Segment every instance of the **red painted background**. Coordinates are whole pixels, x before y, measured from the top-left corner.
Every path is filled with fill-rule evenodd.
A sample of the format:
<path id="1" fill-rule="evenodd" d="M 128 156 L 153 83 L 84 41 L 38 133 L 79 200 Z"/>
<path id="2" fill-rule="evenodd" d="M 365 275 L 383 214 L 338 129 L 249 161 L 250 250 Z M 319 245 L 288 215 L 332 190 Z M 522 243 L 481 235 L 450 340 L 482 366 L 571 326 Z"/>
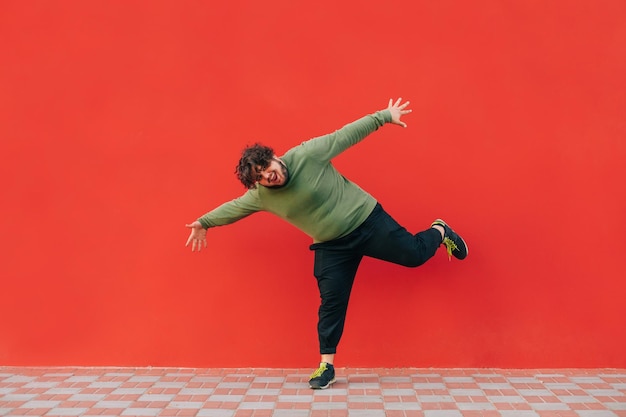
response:
<path id="1" fill-rule="evenodd" d="M 622 1 L 398 1 L 389 3 L 263 1 L 8 1 L 0 2 L 0 259 L 0 365 L 109 365 L 221 367 L 309 367 L 317 362 L 316 314 L 318 301 L 308 237 L 269 214 L 258 214 L 231 226 L 209 230 L 209 250 L 194 254 L 183 247 L 188 235 L 184 224 L 244 191 L 232 173 L 242 147 L 260 139 L 281 153 L 304 140 L 334 130 L 400 96 L 413 102 L 407 130 L 388 125 L 335 160 L 342 172 L 372 193 L 397 220 L 416 233 L 441 215 L 469 241 L 470 257 L 464 262 L 448 262 L 442 250 L 423 268 L 409 269 L 372 260 L 364 261 L 356 282 L 337 362 L 341 366 L 492 367 L 626 367 L 626 124 L 626 4 Z"/>

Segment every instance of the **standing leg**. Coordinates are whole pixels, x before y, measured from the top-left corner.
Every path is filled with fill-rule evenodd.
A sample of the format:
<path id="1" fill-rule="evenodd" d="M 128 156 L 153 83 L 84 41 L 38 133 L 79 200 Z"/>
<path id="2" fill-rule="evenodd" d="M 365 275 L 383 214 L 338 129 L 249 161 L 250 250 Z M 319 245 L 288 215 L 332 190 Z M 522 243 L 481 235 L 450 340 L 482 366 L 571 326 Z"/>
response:
<path id="1" fill-rule="evenodd" d="M 356 273 L 361 260 L 362 256 L 349 250 L 329 250 L 317 248 L 315 254 L 314 274 L 317 279 L 321 302 L 318 313 L 318 334 L 321 358 L 320 366 L 311 376 L 309 380 L 310 387 L 314 389 L 326 389 L 335 382 L 334 357 L 344 329 L 349 299 Z"/>
<path id="2" fill-rule="evenodd" d="M 320 347 L 320 353 L 323 355 L 336 354 L 336 349 L 343 332 L 349 300 L 355 276 L 362 257 L 351 252 L 316 249 L 315 254 L 314 274 L 317 279 L 321 302 L 318 312 L 318 335 Z"/>

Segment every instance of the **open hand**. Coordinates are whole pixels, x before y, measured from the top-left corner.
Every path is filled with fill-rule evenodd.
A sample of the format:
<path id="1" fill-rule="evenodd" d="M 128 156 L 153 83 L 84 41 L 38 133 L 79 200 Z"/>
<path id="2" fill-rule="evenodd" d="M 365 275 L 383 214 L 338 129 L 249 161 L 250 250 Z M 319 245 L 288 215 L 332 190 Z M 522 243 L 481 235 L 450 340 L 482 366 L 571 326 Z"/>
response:
<path id="1" fill-rule="evenodd" d="M 195 221 L 192 223 L 184 226 L 191 229 L 190 234 L 185 246 L 187 247 L 191 242 L 192 246 L 192 252 L 196 250 L 201 251 L 202 246 L 207 247 L 206 235 L 206 231 L 198 221 Z"/>
<path id="2" fill-rule="evenodd" d="M 392 118 L 392 123 L 399 125 L 405 128 L 407 127 L 406 123 L 401 121 L 401 116 L 412 112 L 412 110 L 405 108 L 410 104 L 409 100 L 401 104 L 402 98 L 398 98 L 394 104 L 392 99 L 390 99 L 387 109 L 390 111 Z"/>

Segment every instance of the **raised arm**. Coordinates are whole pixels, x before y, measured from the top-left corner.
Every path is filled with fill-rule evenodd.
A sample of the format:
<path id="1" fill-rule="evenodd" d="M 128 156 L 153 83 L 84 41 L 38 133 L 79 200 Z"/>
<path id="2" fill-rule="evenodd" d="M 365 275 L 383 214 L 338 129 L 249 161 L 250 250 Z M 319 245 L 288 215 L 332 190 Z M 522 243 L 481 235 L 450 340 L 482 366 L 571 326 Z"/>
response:
<path id="1" fill-rule="evenodd" d="M 410 113 L 411 109 L 407 109 L 409 102 L 402 103 L 402 99 L 398 98 L 395 102 L 391 99 L 386 109 L 370 114 L 344 126 L 332 133 L 312 139 L 302 144 L 306 149 L 309 155 L 314 155 L 321 160 L 330 160 L 352 146 L 356 144 L 385 124 L 390 123 L 404 127 L 408 126 L 401 119 L 403 115 Z"/>

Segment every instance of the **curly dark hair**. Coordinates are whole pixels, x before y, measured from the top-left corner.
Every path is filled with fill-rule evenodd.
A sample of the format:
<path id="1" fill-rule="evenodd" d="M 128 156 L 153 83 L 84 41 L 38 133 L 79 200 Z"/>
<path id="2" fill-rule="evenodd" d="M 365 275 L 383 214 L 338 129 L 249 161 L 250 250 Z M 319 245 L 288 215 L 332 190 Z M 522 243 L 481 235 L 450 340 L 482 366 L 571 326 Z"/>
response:
<path id="1" fill-rule="evenodd" d="M 256 183 L 258 179 L 259 172 L 258 167 L 262 170 L 266 169 L 270 164 L 274 156 L 274 151 L 271 147 L 265 146 L 259 143 L 254 143 L 256 144 L 247 147 L 243 150 L 238 164 L 235 169 L 235 173 L 242 184 L 248 189 L 252 189 L 256 188 Z"/>

